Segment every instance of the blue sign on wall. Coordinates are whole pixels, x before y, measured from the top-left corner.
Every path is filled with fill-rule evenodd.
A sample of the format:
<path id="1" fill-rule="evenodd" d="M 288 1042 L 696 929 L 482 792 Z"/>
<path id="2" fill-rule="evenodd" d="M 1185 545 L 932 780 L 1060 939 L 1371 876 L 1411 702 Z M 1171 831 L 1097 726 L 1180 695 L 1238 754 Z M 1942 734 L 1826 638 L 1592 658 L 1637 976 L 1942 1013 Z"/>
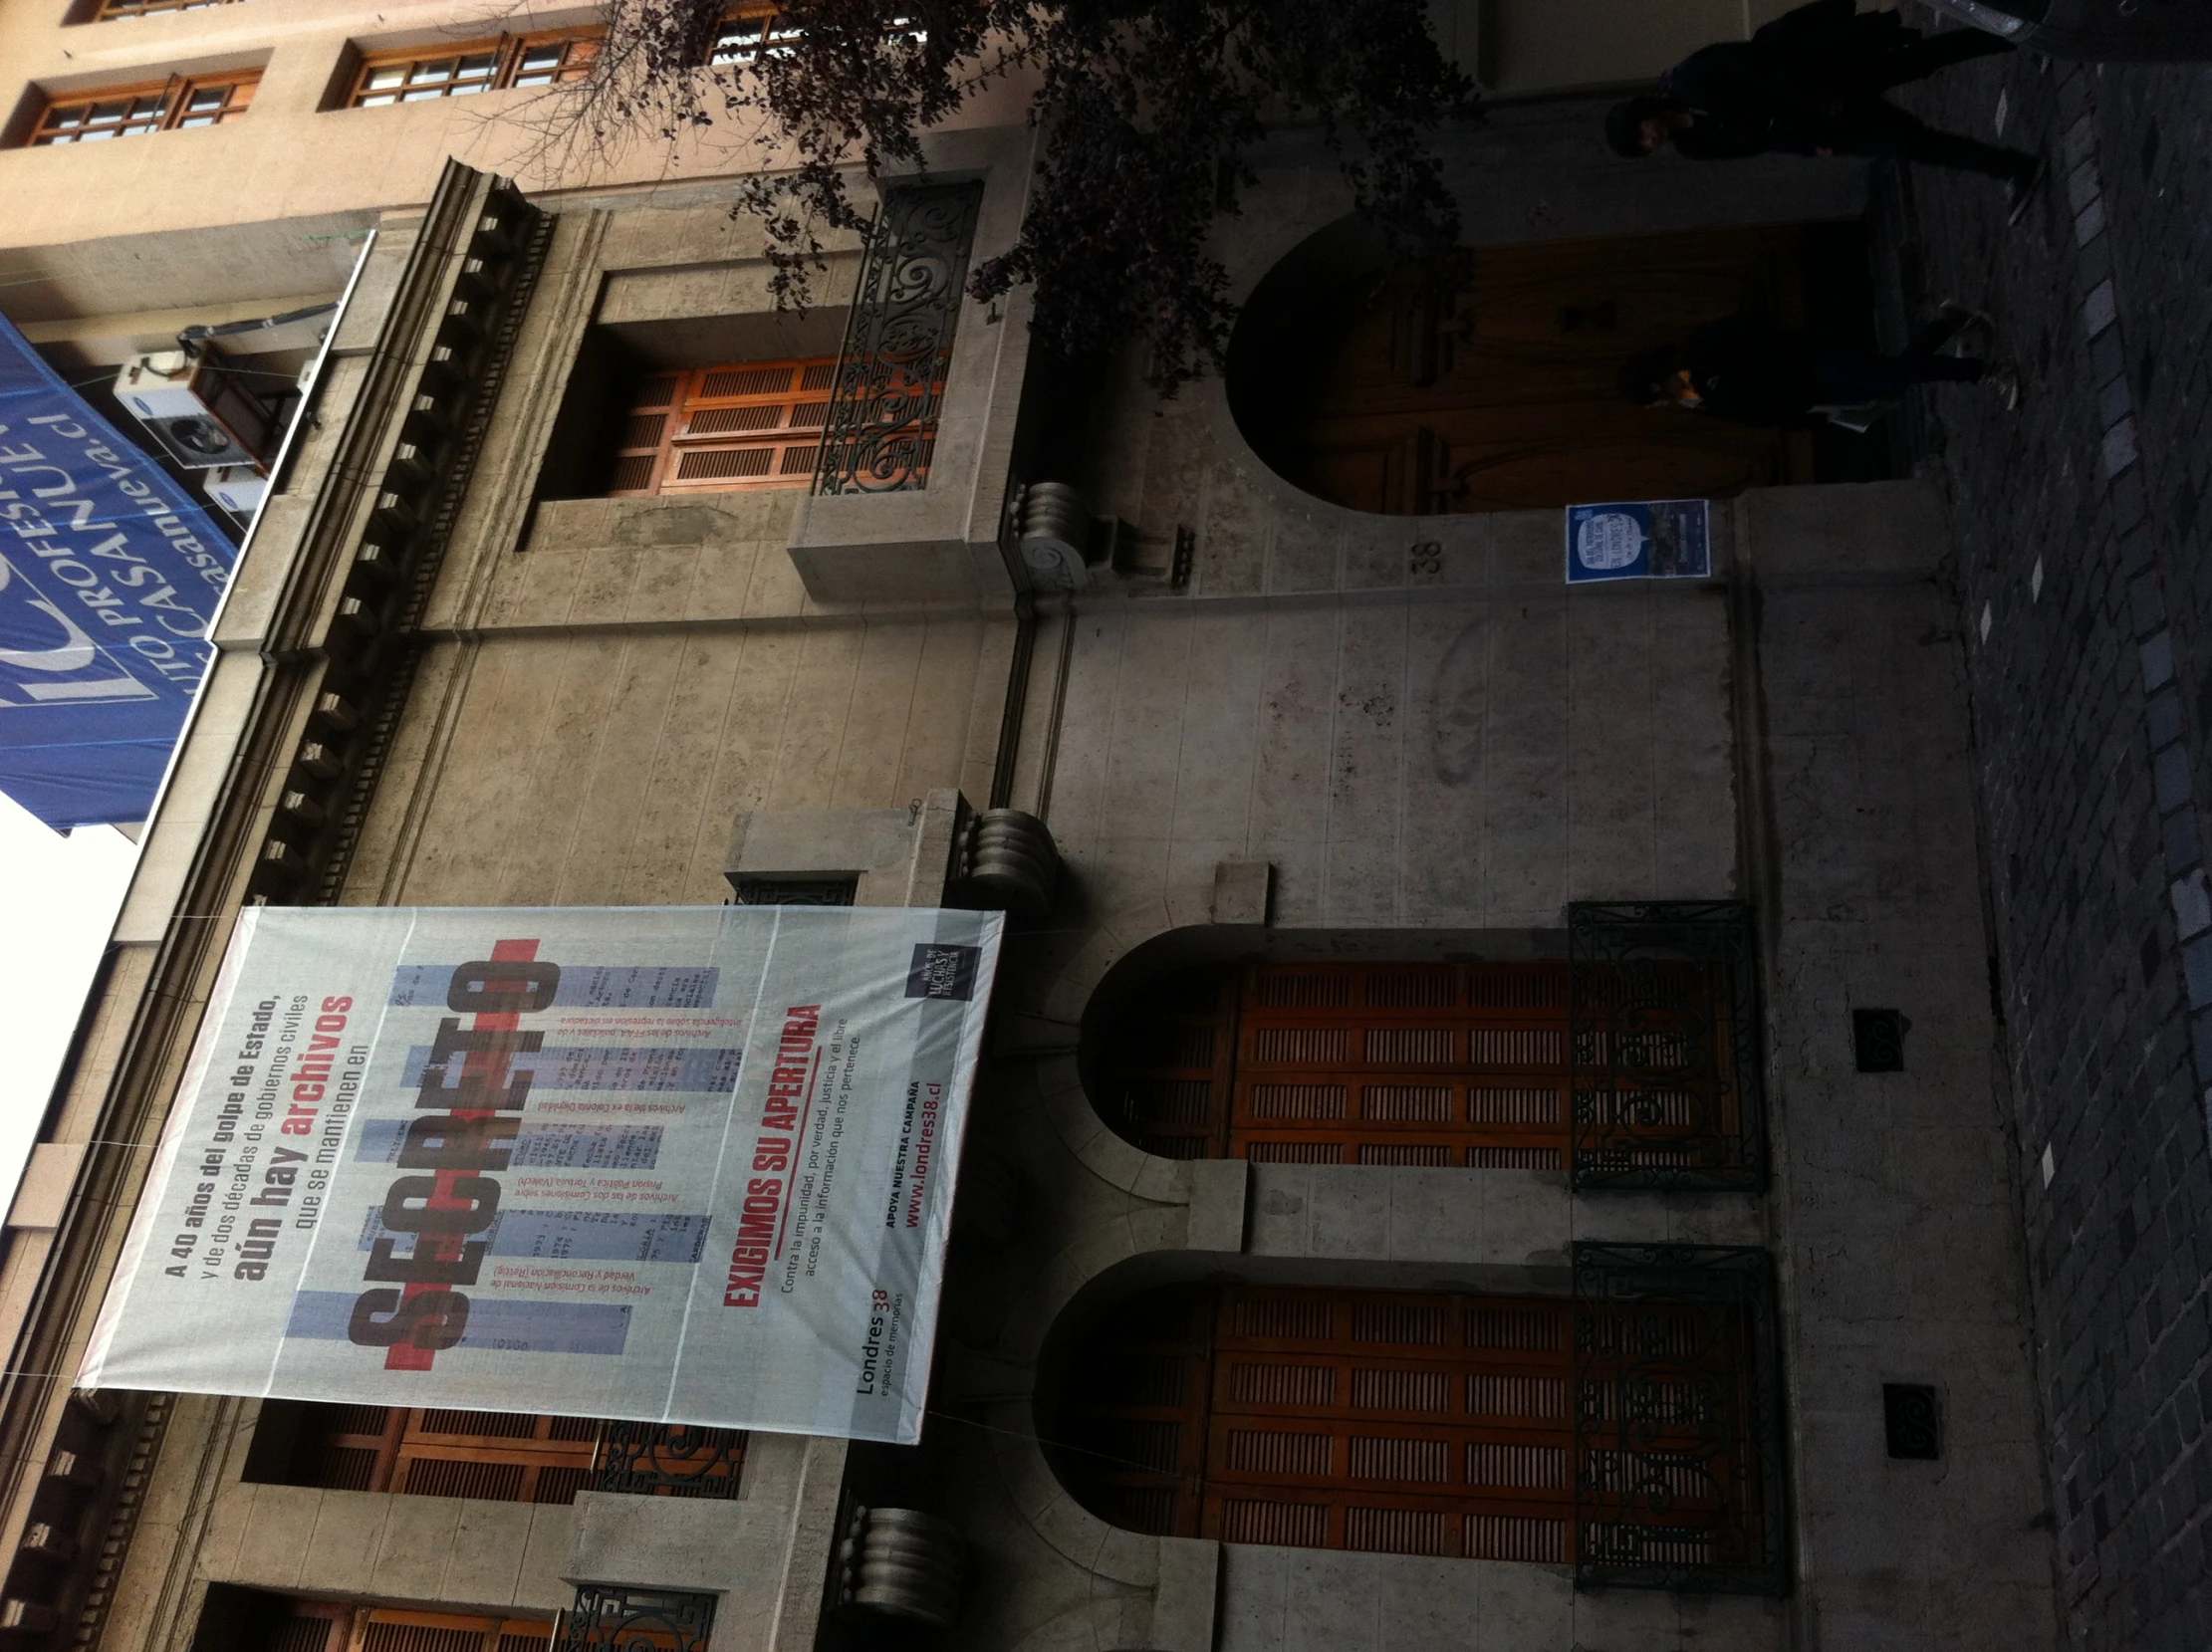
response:
<path id="1" fill-rule="evenodd" d="M 1572 583 L 1637 578 L 1707 578 L 1711 572 L 1710 506 L 1702 499 L 1577 505 L 1567 508 L 1567 580 Z"/>
<path id="2" fill-rule="evenodd" d="M 124 439 L 47 365 L 13 326 L 0 318 L 0 791 L 56 828 L 145 820 L 186 713 L 213 656 L 206 631 L 233 565 L 235 550 L 200 507 L 142 451 Z"/>

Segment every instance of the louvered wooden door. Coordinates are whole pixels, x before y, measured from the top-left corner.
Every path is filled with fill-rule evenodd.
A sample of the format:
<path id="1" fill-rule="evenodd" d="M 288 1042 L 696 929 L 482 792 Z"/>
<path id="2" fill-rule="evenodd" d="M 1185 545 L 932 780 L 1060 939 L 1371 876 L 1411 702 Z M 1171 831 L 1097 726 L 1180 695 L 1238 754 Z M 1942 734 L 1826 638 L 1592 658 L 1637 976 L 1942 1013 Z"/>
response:
<path id="1" fill-rule="evenodd" d="M 1348 289 L 1317 310 L 1316 328 L 1337 338 L 1293 396 L 1305 405 L 1282 408 L 1292 480 L 1327 499 L 1365 512 L 1424 514 L 1527 509 L 1607 500 L 1730 495 L 1750 486 L 1812 479 L 1810 439 L 1773 430 L 1630 403 L 1614 383 L 1623 361 L 1654 345 L 1684 344 L 1697 327 L 1742 310 L 1763 311 L 1789 326 L 1803 322 L 1802 230 L 1762 226 L 1488 248 L 1475 255 L 1472 281 L 1459 292 L 1439 293 L 1418 269 Z"/>
<path id="2" fill-rule="evenodd" d="M 271 1637 L 267 1652 L 548 1652 L 556 1626 L 552 1620 L 483 1617 L 351 1606 L 335 1602 L 294 1601 Z"/>
<path id="3" fill-rule="evenodd" d="M 1567 1559 L 1571 1503 L 1567 1304 L 1548 1299 L 1238 1289 L 1224 1292 L 1219 1301 L 1200 1534 L 1230 1541 L 1556 1562 Z"/>
<path id="4" fill-rule="evenodd" d="M 1553 1298 L 1179 1286 L 1135 1298 L 1102 1324 L 1078 1360 L 1066 1471 L 1090 1508 L 1125 1529 L 1243 1542 L 1563 1563 L 1571 1556 L 1571 1515 L 1568 1304 Z"/>
<path id="5" fill-rule="evenodd" d="M 309 1445 L 314 1483 L 341 1489 L 399 1492 L 404 1494 L 565 1505 L 590 1483 L 600 1427 L 595 1419 L 450 1410 L 347 1406 L 321 1413 L 322 1437 Z"/>
<path id="6" fill-rule="evenodd" d="M 816 467 L 837 360 L 834 356 L 791 360 L 744 362 L 653 374 L 640 381 L 619 437 L 611 494 L 615 496 L 808 485 Z"/>
<path id="7" fill-rule="evenodd" d="M 1192 971 L 1164 982 L 1136 1009 L 1123 1045 L 1129 1066 L 1121 1100 L 1129 1133 L 1146 1150 L 1177 1158 L 1228 1156 L 1260 1161 L 1492 1168 L 1560 1168 L 1566 1139 L 1568 967 L 1562 960 L 1505 963 L 1328 963 L 1259 965 L 1235 971 Z"/>

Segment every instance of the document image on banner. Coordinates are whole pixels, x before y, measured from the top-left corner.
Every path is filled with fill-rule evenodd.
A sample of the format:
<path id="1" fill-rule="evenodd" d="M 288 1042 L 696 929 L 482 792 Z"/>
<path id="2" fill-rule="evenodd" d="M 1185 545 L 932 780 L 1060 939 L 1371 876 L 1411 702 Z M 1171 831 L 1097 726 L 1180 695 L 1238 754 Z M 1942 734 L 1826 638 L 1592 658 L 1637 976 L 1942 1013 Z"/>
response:
<path id="1" fill-rule="evenodd" d="M 1710 502 L 1697 499 L 1575 505 L 1567 509 L 1567 583 L 1643 578 L 1706 578 L 1711 576 Z"/>
<path id="2" fill-rule="evenodd" d="M 954 1184 L 1003 919 L 995 913 L 860 907 L 486 909 L 265 907 L 242 913 L 80 1377 L 84 1386 L 593 1416 L 914 1442 L 920 1433 Z"/>

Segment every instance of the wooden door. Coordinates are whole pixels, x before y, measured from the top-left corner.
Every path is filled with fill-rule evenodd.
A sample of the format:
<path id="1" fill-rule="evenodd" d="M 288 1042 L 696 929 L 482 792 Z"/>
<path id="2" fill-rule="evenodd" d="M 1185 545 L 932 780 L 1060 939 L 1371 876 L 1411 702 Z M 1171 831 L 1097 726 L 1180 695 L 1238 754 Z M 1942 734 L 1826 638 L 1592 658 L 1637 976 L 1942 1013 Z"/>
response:
<path id="1" fill-rule="evenodd" d="M 1219 1299 L 1200 1534 L 1236 1541 L 1437 1555 L 1565 1562 L 1572 1510 L 1568 1305 L 1559 1299 L 1239 1288 L 1223 1292 Z"/>
<path id="2" fill-rule="evenodd" d="M 1562 960 L 1501 963 L 1386 962 L 1284 964 L 1189 972 L 1162 982 L 1135 1010 L 1121 1045 L 1127 1064 L 1121 1096 L 1125 1126 L 1138 1145 L 1166 1157 L 1240 1157 L 1263 1162 L 1561 1169 L 1568 1113 L 1568 966 Z"/>
<path id="3" fill-rule="evenodd" d="M 1067 1470 L 1085 1502 L 1104 1518 L 1130 1530 L 1246 1542 L 1563 1563 L 1570 1555 L 1569 1304 L 1556 1298 L 1178 1286 L 1135 1298 L 1104 1321 L 1078 1359 Z"/>
<path id="4" fill-rule="evenodd" d="M 1759 227 L 1525 245 L 1479 251 L 1458 291 L 1439 291 L 1422 270 L 1409 268 L 1334 295 L 1316 308 L 1310 333 L 1321 357 L 1303 378 L 1273 445 L 1294 482 L 1352 509 L 1389 514 L 1429 514 L 1538 508 L 1622 499 L 1728 496 L 1754 486 L 1813 479 L 1811 438 L 1627 401 L 1615 383 L 1622 362 L 1654 345 L 1683 342 L 1697 326 L 1744 310 L 1763 312 L 1787 327 L 1804 324 L 1802 231 Z"/>

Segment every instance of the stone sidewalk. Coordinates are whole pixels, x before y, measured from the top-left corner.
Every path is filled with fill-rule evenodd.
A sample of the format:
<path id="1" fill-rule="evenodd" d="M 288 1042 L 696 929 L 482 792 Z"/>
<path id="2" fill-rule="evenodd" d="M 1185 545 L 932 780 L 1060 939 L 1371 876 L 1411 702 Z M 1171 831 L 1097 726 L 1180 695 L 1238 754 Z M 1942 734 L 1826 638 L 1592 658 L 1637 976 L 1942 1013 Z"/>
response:
<path id="1" fill-rule="evenodd" d="M 2212 68 L 2080 67 L 2019 57 L 1978 62 L 1914 89 L 1904 100 L 1934 125 L 2032 147 L 2051 156 L 2053 184 L 2018 227 L 2006 227 L 2002 190 L 1977 176 L 1888 170 L 1876 186 L 1876 257 L 1893 295 L 1891 326 L 1945 298 L 1989 310 L 2028 394 L 2010 415 L 1992 393 L 1941 385 L 1911 411 L 1917 446 L 1950 493 L 1960 624 L 1970 666 L 1987 876 L 2000 954 L 1991 967 L 2010 1039 L 2022 1190 L 2051 1449 L 2049 1513 L 2058 1530 L 2062 1604 L 2072 1645 L 2145 1652 L 2212 1648 L 2212 1170 L 2204 1100 L 2212 1074 L 2212 917 L 2204 854 L 2212 790 L 2212 513 L 2202 512 L 2212 453 Z"/>

